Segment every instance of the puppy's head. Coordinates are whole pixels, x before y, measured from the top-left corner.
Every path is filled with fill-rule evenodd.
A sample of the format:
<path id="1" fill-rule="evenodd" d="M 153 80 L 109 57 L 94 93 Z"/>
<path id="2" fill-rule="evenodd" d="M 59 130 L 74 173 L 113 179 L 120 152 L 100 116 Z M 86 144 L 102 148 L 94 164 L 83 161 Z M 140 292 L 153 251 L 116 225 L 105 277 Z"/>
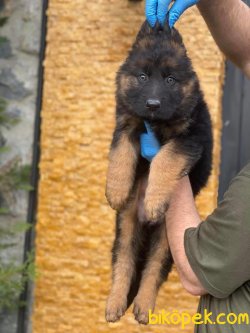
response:
<path id="1" fill-rule="evenodd" d="M 121 67 L 117 75 L 117 100 L 128 112 L 148 120 L 164 120 L 168 121 L 188 118 L 197 102 L 199 94 L 199 86 L 197 78 L 187 54 L 180 35 L 176 29 L 170 29 L 167 24 L 162 29 L 158 24 L 152 29 L 146 21 L 142 26 L 138 34 L 135 42 L 125 62 Z"/>

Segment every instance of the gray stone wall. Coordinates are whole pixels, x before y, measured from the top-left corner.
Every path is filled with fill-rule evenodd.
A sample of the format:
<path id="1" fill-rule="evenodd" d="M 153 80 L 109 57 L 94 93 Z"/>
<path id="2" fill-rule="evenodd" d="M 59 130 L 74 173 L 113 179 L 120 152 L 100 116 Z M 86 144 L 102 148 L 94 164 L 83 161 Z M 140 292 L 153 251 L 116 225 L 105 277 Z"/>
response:
<path id="1" fill-rule="evenodd" d="M 1 129 L 0 146 L 4 144 L 9 147 L 9 151 L 0 155 L 0 170 L 14 161 L 18 161 L 22 164 L 31 164 L 32 158 L 33 133 L 34 129 L 35 110 L 38 76 L 37 78 L 40 44 L 40 39 L 42 8 L 42 0 L 0 0 L 0 17 L 8 17 L 7 22 L 0 29 L 0 98 L 7 100 L 7 111 L 10 116 L 19 119 L 17 124 L 8 128 Z M 28 196 L 26 192 L 22 191 L 18 191 L 15 195 L 8 198 L 12 214 L 7 217 L 0 217 L 0 226 L 9 225 L 26 219 L 28 200 Z M 1 252 L 1 257 L 6 263 L 9 259 L 14 257 L 16 261 L 21 261 L 23 257 L 24 235 L 20 235 L 14 240 L 18 243 L 16 247 Z M 16 326 L 17 312 L 0 314 L 0 332 L 8 333 L 12 333 L 16 332 Z"/>

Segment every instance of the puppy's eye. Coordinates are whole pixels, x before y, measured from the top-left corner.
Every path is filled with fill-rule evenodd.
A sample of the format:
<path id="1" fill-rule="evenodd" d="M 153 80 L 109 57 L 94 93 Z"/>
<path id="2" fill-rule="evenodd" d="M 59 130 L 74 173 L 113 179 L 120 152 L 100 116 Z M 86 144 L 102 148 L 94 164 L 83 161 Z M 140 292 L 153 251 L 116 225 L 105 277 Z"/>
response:
<path id="1" fill-rule="evenodd" d="M 168 76 L 165 80 L 166 83 L 170 86 L 174 85 L 176 81 L 176 79 L 172 76 Z"/>
<path id="2" fill-rule="evenodd" d="M 142 73 L 138 76 L 139 81 L 144 82 L 148 81 L 148 76 L 146 74 Z"/>

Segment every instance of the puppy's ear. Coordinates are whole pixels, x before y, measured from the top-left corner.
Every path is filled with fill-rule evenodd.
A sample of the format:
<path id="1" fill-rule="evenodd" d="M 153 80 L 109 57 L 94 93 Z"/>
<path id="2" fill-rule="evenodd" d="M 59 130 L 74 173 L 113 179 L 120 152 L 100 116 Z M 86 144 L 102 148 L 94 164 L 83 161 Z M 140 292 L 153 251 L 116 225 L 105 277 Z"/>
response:
<path id="1" fill-rule="evenodd" d="M 169 25 L 169 13 L 167 13 L 165 20 L 164 26 L 162 27 L 161 25 L 159 29 L 163 31 L 166 35 L 170 35 L 171 33 L 171 29 Z"/>
<path id="2" fill-rule="evenodd" d="M 156 42 L 158 37 L 162 34 L 163 34 L 163 29 L 160 25 L 158 21 L 156 23 L 154 27 L 151 27 L 147 21 L 145 21 L 142 25 L 138 33 L 135 41 L 133 45 L 133 49 L 136 48 L 144 48 L 144 49 L 151 46 Z"/>
<path id="3" fill-rule="evenodd" d="M 135 41 L 133 45 L 132 49 L 143 48 L 141 47 L 146 48 L 151 46 L 156 42 L 164 41 L 165 40 L 172 41 L 181 46 L 183 46 L 183 43 L 182 38 L 178 31 L 174 28 L 170 28 L 169 26 L 168 19 L 168 14 L 167 14 L 164 26 L 161 26 L 159 22 L 157 21 L 154 27 L 151 27 L 147 21 L 144 22 L 141 27 L 138 33 Z"/>
<path id="4" fill-rule="evenodd" d="M 138 44 L 138 42 L 146 37 L 147 37 L 154 34 L 154 28 L 151 27 L 147 21 L 145 21 L 142 25 L 136 37 L 135 44 Z"/>
<path id="5" fill-rule="evenodd" d="M 167 13 L 164 25 L 161 29 L 164 33 L 165 37 L 166 37 L 170 40 L 172 40 L 177 43 L 182 45 L 183 43 L 182 38 L 177 29 L 173 27 L 171 28 L 170 29 L 169 22 L 169 13 Z"/>
<path id="6" fill-rule="evenodd" d="M 175 42 L 183 46 L 183 41 L 181 36 L 177 29 L 173 27 L 171 30 L 171 39 Z"/>

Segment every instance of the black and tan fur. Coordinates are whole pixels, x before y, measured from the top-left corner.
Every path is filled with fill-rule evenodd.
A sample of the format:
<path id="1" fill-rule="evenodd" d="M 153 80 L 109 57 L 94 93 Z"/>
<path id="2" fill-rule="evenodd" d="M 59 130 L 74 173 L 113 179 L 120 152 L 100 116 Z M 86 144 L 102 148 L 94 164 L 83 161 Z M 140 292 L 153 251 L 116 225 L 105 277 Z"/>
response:
<path id="1" fill-rule="evenodd" d="M 106 197 L 112 208 L 117 210 L 116 227 L 116 235 L 112 252 L 113 275 L 111 292 L 107 300 L 106 313 L 106 321 L 117 321 L 123 315 L 130 304 L 134 302 L 134 313 L 136 321 L 146 324 L 148 320 L 148 309 L 153 310 L 159 287 L 167 277 L 172 265 L 172 260 L 167 241 L 164 218 L 172 192 L 179 179 L 189 173 L 194 196 L 205 186 L 211 170 L 212 140 L 210 117 L 197 78 L 187 54 L 180 35 L 175 28 L 170 30 L 168 26 L 151 28 L 145 21 L 126 60 L 117 74 L 116 115 L 116 125 L 111 146 L 107 178 Z M 140 155 L 140 134 L 145 132 L 144 119 L 150 124 L 161 146 L 160 150 L 150 163 Z M 150 106 L 148 100 L 159 100 L 157 108 Z"/>

